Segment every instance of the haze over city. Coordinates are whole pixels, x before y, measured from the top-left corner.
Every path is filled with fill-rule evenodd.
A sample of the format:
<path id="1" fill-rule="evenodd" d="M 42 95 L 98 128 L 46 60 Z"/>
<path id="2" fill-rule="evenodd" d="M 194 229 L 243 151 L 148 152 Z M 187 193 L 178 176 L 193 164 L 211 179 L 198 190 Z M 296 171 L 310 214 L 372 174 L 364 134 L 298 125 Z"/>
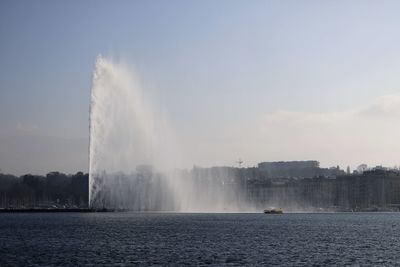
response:
<path id="1" fill-rule="evenodd" d="M 208 166 L 234 166 L 239 157 L 244 160 L 244 166 L 253 166 L 263 161 L 316 159 L 325 167 L 340 165 L 344 169 L 348 164 L 354 169 L 360 164 L 392 166 L 400 164 L 398 157 L 400 146 L 398 139 L 400 114 L 399 65 L 399 3 L 385 0 L 386 6 L 375 1 L 333 2 L 308 1 L 296 2 L 277 2 L 253 1 L 243 6 L 240 1 L 196 2 L 173 1 L 165 2 L 121 2 L 117 5 L 107 2 L 90 1 L 74 4 L 66 2 L 37 5 L 33 2 L 1 1 L 0 7 L 0 172 L 19 175 L 27 173 L 43 174 L 55 170 L 72 173 L 88 170 L 88 126 L 91 80 L 96 58 L 100 54 L 118 64 L 126 65 L 140 81 L 142 89 L 168 118 L 182 154 L 182 166 L 190 169 L 193 165 Z"/>

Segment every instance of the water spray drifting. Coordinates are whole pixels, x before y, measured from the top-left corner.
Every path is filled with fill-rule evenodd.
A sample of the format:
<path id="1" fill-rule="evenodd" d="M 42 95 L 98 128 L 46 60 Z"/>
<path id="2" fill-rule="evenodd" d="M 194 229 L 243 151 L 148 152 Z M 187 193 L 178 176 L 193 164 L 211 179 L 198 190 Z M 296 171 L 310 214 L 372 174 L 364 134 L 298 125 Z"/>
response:
<path id="1" fill-rule="evenodd" d="M 99 55 L 97 59 L 92 83 L 90 111 L 89 180 L 89 207 L 98 208 L 126 209 L 140 211 L 237 211 L 241 193 L 239 192 L 237 183 L 233 183 L 232 179 L 235 175 L 229 170 L 219 169 L 212 172 L 200 169 L 194 169 L 190 171 L 178 170 L 180 155 L 174 135 L 164 113 L 155 107 L 148 94 L 142 89 L 134 72 L 124 65 L 115 63 Z"/>
<path id="2" fill-rule="evenodd" d="M 177 159 L 176 155 L 172 156 L 175 152 L 175 146 L 171 143 L 173 139 L 166 119 L 151 104 L 133 72 L 121 64 L 116 64 L 100 56 L 97 59 L 92 83 L 90 112 L 89 185 L 89 198 L 90 206 L 96 208 L 103 206 L 118 208 L 132 208 L 133 203 L 129 198 L 129 194 L 140 194 L 136 189 L 142 189 L 136 183 L 136 188 L 125 188 L 121 187 L 126 179 L 132 179 L 132 176 L 137 178 L 139 184 L 139 176 L 148 175 L 155 169 L 159 171 L 174 167 L 173 159 Z M 145 198 L 155 198 L 158 196 L 150 196 L 148 191 Z M 151 192 L 157 195 L 161 192 Z M 168 191 L 168 186 L 164 189 Z"/>

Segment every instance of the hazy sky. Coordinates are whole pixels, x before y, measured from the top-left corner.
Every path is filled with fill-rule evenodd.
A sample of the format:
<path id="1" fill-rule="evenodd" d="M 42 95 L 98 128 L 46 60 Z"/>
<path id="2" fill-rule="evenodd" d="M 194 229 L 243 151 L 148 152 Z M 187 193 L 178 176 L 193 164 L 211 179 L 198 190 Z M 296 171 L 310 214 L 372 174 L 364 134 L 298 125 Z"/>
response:
<path id="1" fill-rule="evenodd" d="M 143 87 L 151 91 L 158 106 L 167 111 L 177 136 L 184 150 L 187 166 L 233 165 L 240 156 L 249 167 L 261 161 L 316 159 L 324 166 L 338 165 L 355 167 L 362 162 L 372 165 L 399 165 L 400 101 L 400 15 L 400 2 L 396 1 L 40 1 L 0 1 L 0 170 L 20 174 L 25 172 L 42 173 L 53 170 L 72 172 L 87 170 L 87 149 L 89 94 L 96 55 L 101 54 L 130 65 L 141 79 Z"/>

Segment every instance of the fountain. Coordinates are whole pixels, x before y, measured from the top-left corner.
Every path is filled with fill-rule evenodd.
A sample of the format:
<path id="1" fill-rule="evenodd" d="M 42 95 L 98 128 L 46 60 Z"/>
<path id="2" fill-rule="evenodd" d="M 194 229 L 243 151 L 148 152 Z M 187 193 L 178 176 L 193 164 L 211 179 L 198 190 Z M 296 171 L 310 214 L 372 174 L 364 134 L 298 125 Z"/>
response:
<path id="1" fill-rule="evenodd" d="M 121 64 L 117 64 L 100 56 L 97 59 L 92 83 L 90 113 L 89 182 L 89 202 L 91 208 L 119 208 L 140 209 L 144 202 L 153 202 L 161 195 L 172 195 L 167 192 L 170 187 L 168 180 L 153 172 L 173 168 L 175 156 L 170 156 L 175 153 L 171 135 L 166 118 L 162 117 L 160 112 L 153 107 L 148 97 L 142 89 L 137 79 L 129 68 Z M 126 180 L 135 180 L 134 187 L 126 187 Z M 165 199 L 164 203 L 170 203 L 174 199 Z M 136 199 L 129 197 L 134 195 Z M 158 207 L 163 209 L 168 207 Z"/>
<path id="2" fill-rule="evenodd" d="M 232 182 L 232 170 L 218 169 L 213 172 L 207 170 L 196 168 L 190 171 L 178 170 L 180 155 L 176 141 L 165 113 L 160 111 L 153 103 L 148 93 L 143 90 L 133 71 L 123 64 L 115 63 L 99 55 L 96 62 L 91 91 L 90 116 L 89 175 L 89 206 L 93 209 L 125 209 L 141 211 L 235 211 L 239 208 L 238 201 L 240 194 L 237 184 Z M 218 175 L 218 180 L 213 179 Z"/>

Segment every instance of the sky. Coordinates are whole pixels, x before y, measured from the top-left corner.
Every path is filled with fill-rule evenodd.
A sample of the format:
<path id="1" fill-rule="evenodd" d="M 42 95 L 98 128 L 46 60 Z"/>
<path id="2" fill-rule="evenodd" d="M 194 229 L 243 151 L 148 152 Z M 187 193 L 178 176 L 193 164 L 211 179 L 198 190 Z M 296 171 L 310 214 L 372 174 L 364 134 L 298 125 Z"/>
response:
<path id="1" fill-rule="evenodd" d="M 55 170 L 71 173 L 88 170 L 88 130 L 90 89 L 95 60 L 99 54 L 130 66 L 138 76 L 143 87 L 153 95 L 155 104 L 168 115 L 177 138 L 184 150 L 185 166 L 235 165 L 239 157 L 244 161 L 244 166 L 253 166 L 262 161 L 317 159 L 325 167 L 340 165 L 344 169 L 348 164 L 353 168 L 360 164 L 392 166 L 400 164 L 399 120 L 400 116 L 400 36 L 398 32 L 400 22 L 398 1 L 148 1 L 8 1 L 0 1 L 0 171 L 17 174 L 32 173 L 41 174 Z"/>

